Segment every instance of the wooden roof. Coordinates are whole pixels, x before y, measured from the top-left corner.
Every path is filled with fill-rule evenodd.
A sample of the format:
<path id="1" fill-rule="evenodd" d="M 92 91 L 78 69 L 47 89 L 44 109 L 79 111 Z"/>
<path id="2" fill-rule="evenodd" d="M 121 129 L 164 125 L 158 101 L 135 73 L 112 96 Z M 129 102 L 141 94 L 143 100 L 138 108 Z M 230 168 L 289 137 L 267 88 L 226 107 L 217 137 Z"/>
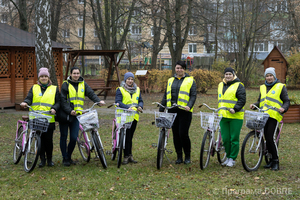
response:
<path id="1" fill-rule="evenodd" d="M 35 34 L 27 32 L 18 28 L 9 25 L 4 23 L 0 23 L 0 46 L 3 47 L 35 47 Z M 70 49 L 72 48 L 64 44 L 53 41 L 52 42 L 52 48 Z"/>
<path id="2" fill-rule="evenodd" d="M 275 45 L 273 49 L 272 50 L 265 59 L 262 63 L 263 66 L 264 63 L 269 57 L 274 50 L 277 50 L 280 54 L 284 60 L 287 64 L 288 65 L 289 65 L 286 59 L 285 58 L 285 57 L 279 48 Z"/>

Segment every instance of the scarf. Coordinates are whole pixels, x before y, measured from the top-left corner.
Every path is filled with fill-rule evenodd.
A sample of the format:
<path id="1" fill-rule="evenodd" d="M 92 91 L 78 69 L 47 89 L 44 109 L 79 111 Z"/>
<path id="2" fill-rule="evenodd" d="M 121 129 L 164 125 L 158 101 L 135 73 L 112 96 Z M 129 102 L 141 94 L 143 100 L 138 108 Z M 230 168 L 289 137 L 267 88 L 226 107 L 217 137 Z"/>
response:
<path id="1" fill-rule="evenodd" d="M 44 84 L 40 83 L 40 82 L 39 80 L 37 84 L 39 85 L 44 89 L 45 89 L 49 86 L 53 84 L 52 83 L 50 79 L 49 80 L 48 84 Z"/>
<path id="2" fill-rule="evenodd" d="M 276 83 L 278 79 L 277 78 L 273 81 L 275 82 L 269 83 L 265 80 L 265 84 L 267 87 L 271 87 L 272 86 Z"/>
<path id="3" fill-rule="evenodd" d="M 121 86 L 122 87 L 128 92 L 131 94 L 134 94 L 136 91 L 137 87 L 136 83 L 132 83 L 134 84 L 131 86 L 127 85 L 124 81 L 122 81 Z"/>

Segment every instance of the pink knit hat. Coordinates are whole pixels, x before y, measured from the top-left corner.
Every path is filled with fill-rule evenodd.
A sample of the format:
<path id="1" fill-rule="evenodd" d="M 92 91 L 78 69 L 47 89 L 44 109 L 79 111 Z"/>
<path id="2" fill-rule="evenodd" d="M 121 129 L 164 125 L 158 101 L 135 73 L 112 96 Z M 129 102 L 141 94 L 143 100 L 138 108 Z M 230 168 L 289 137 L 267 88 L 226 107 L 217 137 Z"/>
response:
<path id="1" fill-rule="evenodd" d="M 50 77 L 50 75 L 48 71 L 48 68 L 43 68 L 45 67 L 39 69 L 39 71 L 38 78 L 43 75 L 45 75 L 49 77 Z"/>

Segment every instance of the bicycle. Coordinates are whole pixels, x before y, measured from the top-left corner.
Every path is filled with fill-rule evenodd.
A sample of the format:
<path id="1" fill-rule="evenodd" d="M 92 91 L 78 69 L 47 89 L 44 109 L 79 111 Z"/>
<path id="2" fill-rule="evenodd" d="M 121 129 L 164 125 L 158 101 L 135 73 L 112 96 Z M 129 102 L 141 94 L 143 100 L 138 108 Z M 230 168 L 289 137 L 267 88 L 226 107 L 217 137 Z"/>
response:
<path id="1" fill-rule="evenodd" d="M 210 156 L 214 156 L 216 151 L 217 153 L 217 158 L 219 163 L 221 164 L 226 160 L 226 156 L 225 147 L 223 146 L 220 128 L 219 124 L 222 118 L 222 115 L 217 113 L 219 110 L 224 109 L 229 110 L 229 109 L 225 107 L 221 107 L 217 109 L 213 108 L 210 108 L 207 104 L 204 103 L 198 107 L 206 106 L 209 109 L 213 111 L 213 113 L 201 112 L 200 110 L 201 126 L 202 128 L 206 130 L 203 137 L 200 152 L 200 167 L 202 170 L 206 168 L 209 164 Z M 215 139 L 215 133 L 218 129 L 218 132 L 217 139 Z"/>
<path id="2" fill-rule="evenodd" d="M 157 169 L 160 169 L 162 165 L 163 161 L 163 156 L 166 155 L 167 159 L 168 159 L 167 155 L 165 153 L 165 151 L 172 153 L 172 151 L 166 149 L 167 144 L 169 136 L 170 130 L 171 129 L 175 119 L 177 115 L 177 113 L 168 113 L 168 109 L 169 110 L 176 107 L 180 107 L 179 105 L 175 104 L 172 105 L 174 106 L 168 107 L 164 106 L 158 102 L 154 102 L 151 104 L 156 104 L 164 108 L 165 110 L 165 112 L 155 112 L 155 124 L 160 130 L 157 147 Z"/>
<path id="3" fill-rule="evenodd" d="M 95 109 L 93 110 L 94 106 L 100 102 L 96 102 L 98 103 L 94 103 L 92 107 L 88 109 L 84 110 L 77 110 L 75 111 L 80 111 L 84 113 L 85 114 L 79 115 L 77 117 L 80 125 L 79 126 L 79 130 L 80 130 L 77 138 L 77 142 L 80 153 L 84 161 L 89 162 L 90 160 L 90 156 L 91 152 L 95 149 L 96 158 L 97 157 L 98 157 L 104 169 L 107 168 L 107 164 L 106 159 L 104 154 L 104 150 L 99 133 L 97 129 L 99 128 L 98 114 L 96 110 Z M 90 136 L 91 140 L 89 138 Z"/>
<path id="4" fill-rule="evenodd" d="M 28 116 L 22 116 L 22 120 L 18 120 L 15 140 L 15 144 L 13 152 L 13 160 L 14 164 L 18 164 L 23 154 L 24 156 L 24 170 L 27 172 L 31 172 L 35 167 L 37 163 L 40 154 L 41 144 L 41 134 L 47 131 L 51 117 L 52 116 L 43 115 L 42 113 L 46 114 L 50 114 L 50 111 L 41 111 L 33 110 L 28 104 L 27 106 L 30 110 Z"/>
<path id="5" fill-rule="evenodd" d="M 118 103 L 115 103 L 107 107 L 109 108 L 113 106 L 116 106 L 115 113 L 115 118 L 113 119 L 112 130 L 112 148 L 111 152 L 106 152 L 111 155 L 111 160 L 115 160 L 117 154 L 118 154 L 117 163 L 117 167 L 119 168 L 121 164 L 122 158 L 122 150 L 125 149 L 126 131 L 126 129 L 130 129 L 133 121 L 134 121 L 134 117 L 137 112 L 133 110 L 120 108 Z M 138 105 L 134 104 L 130 106 L 130 108 L 134 107 L 138 108 Z"/>
<path id="6" fill-rule="evenodd" d="M 260 167 L 262 160 L 263 156 L 265 156 L 265 160 L 268 165 L 271 160 L 273 156 L 268 152 L 265 139 L 263 135 L 264 133 L 264 127 L 269 117 L 269 114 L 264 112 L 270 109 L 274 109 L 274 110 L 278 111 L 278 109 L 274 107 L 269 107 L 263 110 L 254 105 L 258 110 L 260 112 L 250 111 L 245 111 L 246 126 L 251 130 L 246 136 L 243 142 L 241 150 L 241 158 L 242 164 L 245 170 L 249 172 L 252 171 L 256 171 Z M 279 140 L 283 125 L 283 121 L 277 123 L 275 130 L 276 131 L 275 135 L 277 148 L 279 144 Z M 279 130 L 279 124 L 281 125 Z"/>

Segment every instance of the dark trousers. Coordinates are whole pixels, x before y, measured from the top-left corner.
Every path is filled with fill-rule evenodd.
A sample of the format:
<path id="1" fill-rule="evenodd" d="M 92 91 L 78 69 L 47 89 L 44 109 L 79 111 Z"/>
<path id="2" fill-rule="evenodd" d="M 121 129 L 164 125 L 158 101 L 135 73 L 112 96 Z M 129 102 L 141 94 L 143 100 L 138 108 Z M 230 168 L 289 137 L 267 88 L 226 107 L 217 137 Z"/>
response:
<path id="1" fill-rule="evenodd" d="M 178 157 L 182 156 L 182 148 L 186 157 L 190 157 L 191 149 L 191 144 L 189 136 L 189 130 L 192 119 L 192 112 L 190 112 L 180 109 L 174 109 L 170 110 L 170 113 L 177 113 L 177 115 L 174 122 L 172 127 L 173 137 L 174 146 Z"/>
<path id="2" fill-rule="evenodd" d="M 59 123 L 60 131 L 61 135 L 60 140 L 60 146 L 62 155 L 64 159 L 71 159 L 71 156 L 76 144 L 79 130 L 79 122 L 76 117 L 74 119 L 72 122 L 68 123 Z M 68 145 L 67 147 L 67 143 L 68 129 L 70 129 L 70 140 Z"/>
<path id="3" fill-rule="evenodd" d="M 124 153 L 124 157 L 129 157 L 127 156 L 132 155 L 132 141 L 135 130 L 137 125 L 137 121 L 135 119 L 132 123 L 132 124 L 131 128 L 126 130 L 125 148 Z"/>
<path id="4" fill-rule="evenodd" d="M 41 160 L 45 160 L 47 157 L 47 160 L 51 160 L 52 162 L 53 146 L 53 133 L 55 129 L 55 123 L 50 123 L 48 128 L 47 132 L 43 132 L 41 136 L 41 147 L 40 156 Z"/>
<path id="5" fill-rule="evenodd" d="M 277 160 L 278 158 L 278 150 L 277 148 L 275 135 L 276 135 L 275 129 L 277 125 L 277 120 L 273 118 L 269 117 L 268 121 L 267 121 L 265 126 L 264 129 L 264 135 L 266 142 L 267 149 L 270 154 L 271 152 L 272 158 L 272 160 Z"/>

